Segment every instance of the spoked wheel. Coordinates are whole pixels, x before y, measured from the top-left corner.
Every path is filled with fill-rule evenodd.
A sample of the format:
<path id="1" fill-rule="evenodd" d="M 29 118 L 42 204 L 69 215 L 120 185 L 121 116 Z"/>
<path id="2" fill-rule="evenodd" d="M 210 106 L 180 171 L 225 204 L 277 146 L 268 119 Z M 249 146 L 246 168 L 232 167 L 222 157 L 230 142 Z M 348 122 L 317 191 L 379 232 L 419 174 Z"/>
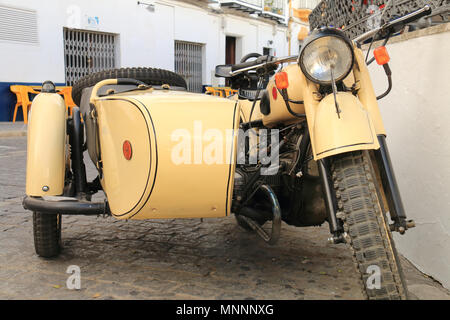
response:
<path id="1" fill-rule="evenodd" d="M 377 187 L 376 179 L 368 151 L 358 151 L 335 156 L 331 160 L 331 170 L 339 211 L 340 217 L 344 222 L 344 228 L 348 235 L 350 245 L 352 249 L 355 263 L 359 272 L 366 297 L 370 299 L 407 299 L 407 290 L 398 256 L 384 211 L 381 195 Z"/>
<path id="2" fill-rule="evenodd" d="M 59 214 L 48 214 L 37 212 L 33 212 L 33 228 L 35 251 L 40 257 L 49 258 L 57 256 L 61 250 L 61 234 L 62 216 Z"/>

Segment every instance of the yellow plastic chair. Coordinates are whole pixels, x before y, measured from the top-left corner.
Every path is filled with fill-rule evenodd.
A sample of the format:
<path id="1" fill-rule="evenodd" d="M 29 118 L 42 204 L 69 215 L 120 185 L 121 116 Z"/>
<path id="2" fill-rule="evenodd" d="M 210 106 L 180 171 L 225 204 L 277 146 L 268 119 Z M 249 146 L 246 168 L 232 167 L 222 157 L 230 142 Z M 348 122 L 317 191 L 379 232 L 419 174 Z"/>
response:
<path id="1" fill-rule="evenodd" d="M 66 109 L 69 113 L 70 117 L 72 115 L 72 111 L 73 107 L 76 107 L 76 105 L 73 100 L 72 97 L 72 87 L 63 87 L 58 89 L 58 94 L 62 95 L 64 99 L 66 107 Z"/>
<path id="2" fill-rule="evenodd" d="M 20 106 L 22 107 L 24 123 L 27 124 L 28 122 L 28 110 L 31 106 L 32 103 L 29 98 L 29 94 L 37 94 L 40 92 L 37 92 L 30 87 L 29 86 L 19 85 L 13 85 L 9 87 L 11 91 L 12 92 L 16 94 L 17 101 L 15 106 L 13 118 L 13 122 L 16 122 L 16 118 L 18 109 Z"/>
<path id="3" fill-rule="evenodd" d="M 210 95 L 217 96 L 218 94 L 218 92 L 214 89 L 216 88 L 210 87 L 206 87 L 206 92 L 204 92 L 208 95 Z"/>
<path id="4" fill-rule="evenodd" d="M 206 87 L 206 94 L 223 97 L 226 98 L 238 92 L 237 90 L 232 89 L 228 87 Z"/>

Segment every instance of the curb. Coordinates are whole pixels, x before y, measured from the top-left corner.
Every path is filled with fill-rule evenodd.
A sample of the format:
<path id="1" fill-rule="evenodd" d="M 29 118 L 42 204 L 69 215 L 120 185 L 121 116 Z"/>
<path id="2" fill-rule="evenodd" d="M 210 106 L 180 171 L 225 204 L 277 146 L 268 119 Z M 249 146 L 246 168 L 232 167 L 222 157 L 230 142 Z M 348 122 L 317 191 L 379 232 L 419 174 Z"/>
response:
<path id="1" fill-rule="evenodd" d="M 4 132 L 0 132 L 0 138 L 16 137 L 20 137 L 25 136 L 27 135 L 27 131 L 2 131 Z"/>

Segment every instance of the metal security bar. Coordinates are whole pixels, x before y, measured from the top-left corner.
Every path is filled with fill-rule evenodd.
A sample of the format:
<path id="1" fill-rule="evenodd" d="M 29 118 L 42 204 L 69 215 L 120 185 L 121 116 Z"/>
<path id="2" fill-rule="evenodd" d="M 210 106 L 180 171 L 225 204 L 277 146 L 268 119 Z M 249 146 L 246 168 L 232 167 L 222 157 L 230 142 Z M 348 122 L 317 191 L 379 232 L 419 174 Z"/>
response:
<path id="1" fill-rule="evenodd" d="M 116 66 L 116 35 L 114 34 L 87 31 L 83 30 L 75 30 L 64 28 L 64 44 L 65 60 L 66 82 L 67 86 L 72 86 L 79 79 L 89 74 L 105 70 L 114 69 Z"/>
<path id="2" fill-rule="evenodd" d="M 182 41 L 175 41 L 175 72 L 181 75 L 185 78 L 188 87 L 188 91 L 193 92 L 202 92 L 202 81 L 203 69 L 202 65 L 203 59 L 203 45 L 201 44 Z"/>
<path id="3" fill-rule="evenodd" d="M 312 12 L 309 18 L 311 30 L 321 26 L 332 26 L 340 28 L 352 39 L 376 27 L 375 24 L 380 23 L 381 14 L 386 6 L 386 11 L 383 17 L 384 22 L 403 16 L 428 4 L 432 7 L 433 15 L 447 15 L 450 9 L 450 0 L 392 0 L 391 4 L 387 7 L 389 0 L 322 0 Z"/>

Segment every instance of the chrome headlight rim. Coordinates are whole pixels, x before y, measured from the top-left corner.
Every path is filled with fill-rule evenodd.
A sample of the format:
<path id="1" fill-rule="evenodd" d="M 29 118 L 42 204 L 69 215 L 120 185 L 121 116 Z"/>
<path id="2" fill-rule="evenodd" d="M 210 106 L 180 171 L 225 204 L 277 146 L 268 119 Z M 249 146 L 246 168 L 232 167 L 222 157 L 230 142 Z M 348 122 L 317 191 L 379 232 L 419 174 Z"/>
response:
<path id="1" fill-rule="evenodd" d="M 353 45 L 352 41 L 348 38 L 344 32 L 340 30 L 335 28 L 330 28 L 324 27 L 319 29 L 314 30 L 305 40 L 300 51 L 298 60 L 298 64 L 306 78 L 311 81 L 318 84 L 323 85 L 331 85 L 333 81 L 322 81 L 313 77 L 307 72 L 303 63 L 303 57 L 305 50 L 310 44 L 319 39 L 325 37 L 334 37 L 338 38 L 344 42 L 348 47 L 351 54 L 351 63 L 349 68 L 346 73 L 335 79 L 335 82 L 339 82 L 345 79 L 351 72 L 355 63 L 355 57 Z"/>

